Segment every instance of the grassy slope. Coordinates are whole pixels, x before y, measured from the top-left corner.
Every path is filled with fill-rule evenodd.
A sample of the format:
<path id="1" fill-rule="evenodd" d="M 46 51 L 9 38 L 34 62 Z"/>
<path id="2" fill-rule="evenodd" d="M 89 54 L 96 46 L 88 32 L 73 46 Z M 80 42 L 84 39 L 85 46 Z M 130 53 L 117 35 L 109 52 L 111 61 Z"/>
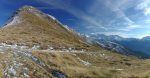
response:
<path id="1" fill-rule="evenodd" d="M 93 78 L 149 78 L 150 76 L 150 61 L 148 60 L 142 60 L 132 56 L 124 56 L 120 54 L 115 53 L 105 50 L 101 50 L 101 52 L 82 53 L 65 53 L 67 52 L 61 53 L 46 53 L 38 51 L 33 52 L 34 55 L 43 60 L 44 60 L 47 65 L 51 68 L 59 69 L 59 70 L 63 71 L 71 78 L 84 78 L 88 77 Z M 91 65 L 86 66 L 78 59 L 77 59 L 78 57 L 83 60 L 86 61 L 88 61 Z"/>
<path id="2" fill-rule="evenodd" d="M 1 70 L 0 77 L 3 78 L 4 76 L 4 72 L 6 68 L 10 66 L 17 67 L 16 63 L 17 64 L 21 63 L 22 65 L 17 68 L 16 69 L 16 76 L 20 78 L 25 78 L 24 72 L 24 68 L 27 68 L 28 70 L 27 74 L 32 78 L 50 78 L 50 77 L 54 78 L 54 76 L 48 71 L 45 69 L 57 70 L 61 71 L 66 74 L 69 78 L 149 78 L 150 76 L 150 60 L 145 60 L 139 59 L 135 57 L 131 56 L 125 56 L 120 54 L 114 53 L 110 51 L 106 50 L 102 50 L 99 52 L 85 52 L 81 53 L 59 52 L 53 52 L 38 50 L 32 52 L 33 56 L 44 62 L 45 65 L 47 66 L 46 69 L 39 65 L 29 58 L 24 55 L 20 54 L 14 55 L 14 53 L 8 50 L 9 51 L 3 52 L 5 53 L 0 53 L 0 72 Z M 11 70 L 7 70 L 7 74 L 11 73 L 10 74 L 12 78 L 13 76 L 10 71 Z M 86 65 L 81 61 L 86 61 L 90 63 L 87 65 Z M 80 61 L 79 59 L 80 57 Z"/>
<path id="3" fill-rule="evenodd" d="M 62 47 L 75 47 L 79 49 L 81 48 L 90 49 L 94 48 L 93 49 L 97 49 L 97 48 L 88 44 L 86 44 L 84 40 L 75 33 L 66 29 L 60 24 L 57 21 L 53 20 L 49 17 L 45 15 L 39 11 L 35 9 L 32 10 L 38 14 L 36 14 L 25 8 L 26 9 L 23 9 L 17 14 L 19 17 L 21 21 L 21 23 L 14 25 L 8 26 L 4 28 L 0 29 L 0 42 L 6 42 L 7 40 L 7 43 L 25 43 L 29 45 L 38 44 L 42 46 L 42 48 L 46 48 L 48 44 L 49 45 L 57 48 Z"/>

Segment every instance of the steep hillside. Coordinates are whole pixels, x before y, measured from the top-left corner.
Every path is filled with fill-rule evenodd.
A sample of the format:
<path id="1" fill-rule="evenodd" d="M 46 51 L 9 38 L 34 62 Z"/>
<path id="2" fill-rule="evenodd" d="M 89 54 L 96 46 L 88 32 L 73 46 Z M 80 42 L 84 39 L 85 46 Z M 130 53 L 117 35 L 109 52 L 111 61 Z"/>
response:
<path id="1" fill-rule="evenodd" d="M 0 29 L 0 78 L 150 78 L 150 60 L 139 59 L 136 57 L 119 54 L 113 50 L 109 50 L 102 48 L 100 48 L 98 43 L 92 39 L 85 36 L 80 35 L 74 31 L 63 25 L 55 18 L 42 12 L 31 6 L 25 6 L 19 9 L 10 19 L 4 27 Z M 115 37 L 114 39 L 120 39 L 120 37 Z M 112 46 L 116 47 L 115 44 Z"/>
<path id="2" fill-rule="evenodd" d="M 42 49 L 43 48 L 47 48 L 49 46 L 56 48 L 67 48 L 84 49 L 89 50 L 93 49 L 93 50 L 97 48 L 89 44 L 81 37 L 75 32 L 73 30 L 69 29 L 66 27 L 53 17 L 44 13 L 43 13 L 37 9 L 31 6 L 25 6 L 21 8 L 11 17 L 11 18 L 5 26 L 1 29 L 0 30 L 0 42 L 3 42 L 11 44 L 17 43 L 16 44 L 24 45 L 24 44 L 32 46 L 35 45 L 40 45 Z"/>

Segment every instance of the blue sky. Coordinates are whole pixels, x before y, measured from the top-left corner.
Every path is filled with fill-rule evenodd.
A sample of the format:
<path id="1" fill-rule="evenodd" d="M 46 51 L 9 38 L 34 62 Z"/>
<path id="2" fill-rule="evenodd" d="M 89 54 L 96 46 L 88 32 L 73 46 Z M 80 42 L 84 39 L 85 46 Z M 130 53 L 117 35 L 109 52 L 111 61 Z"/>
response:
<path id="1" fill-rule="evenodd" d="M 31 5 L 55 17 L 64 24 L 67 25 L 77 31 L 81 33 L 90 34 L 98 34 L 115 35 L 119 35 L 125 37 L 133 37 L 140 38 L 146 36 L 150 36 L 150 0 L 1 0 L 0 3 L 0 25 L 2 26 L 6 23 L 10 16 L 12 16 L 13 12 L 15 12 L 18 8 L 23 6 L 26 5 Z"/>

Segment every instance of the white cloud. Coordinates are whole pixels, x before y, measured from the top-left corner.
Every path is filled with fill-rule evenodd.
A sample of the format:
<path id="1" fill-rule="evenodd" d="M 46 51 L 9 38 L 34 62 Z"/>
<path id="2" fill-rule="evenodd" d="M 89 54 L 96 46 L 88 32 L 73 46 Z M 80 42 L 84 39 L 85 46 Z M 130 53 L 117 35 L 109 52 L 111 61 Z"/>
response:
<path id="1" fill-rule="evenodd" d="M 146 34 L 138 36 L 138 38 L 142 39 L 143 37 L 150 36 L 150 34 Z"/>
<path id="2" fill-rule="evenodd" d="M 149 15 L 150 13 L 150 0 L 143 0 L 142 2 L 137 5 L 136 9 L 141 10 L 143 10 L 144 15 Z"/>
<path id="3" fill-rule="evenodd" d="M 136 9 L 144 9 L 148 7 L 149 7 L 149 5 L 150 1 L 148 0 L 143 0 L 142 2 L 137 5 Z"/>
<path id="4" fill-rule="evenodd" d="M 149 15 L 150 13 L 150 7 L 146 8 L 145 9 L 144 15 L 145 13 L 145 15 Z"/>

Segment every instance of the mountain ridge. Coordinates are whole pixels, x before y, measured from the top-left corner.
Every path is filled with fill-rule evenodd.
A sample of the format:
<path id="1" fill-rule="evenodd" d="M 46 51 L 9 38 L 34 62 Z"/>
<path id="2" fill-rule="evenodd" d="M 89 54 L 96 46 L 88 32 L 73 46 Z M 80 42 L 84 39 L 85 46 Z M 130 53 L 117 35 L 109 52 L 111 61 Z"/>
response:
<path id="1" fill-rule="evenodd" d="M 62 24 L 56 19 L 52 16 L 46 14 L 35 8 L 31 6 L 24 6 L 18 10 L 12 17 L 11 21 L 8 22 L 4 27 L 0 29 L 0 33 L 2 37 L 0 39 L 1 42 L 14 43 L 24 43 L 28 45 L 33 46 L 33 44 L 40 45 L 44 47 L 44 45 L 49 45 L 57 48 L 66 47 L 70 47 L 80 49 L 87 49 L 87 50 L 92 48 L 96 49 L 97 48 L 98 50 L 98 47 L 96 47 L 88 43 L 80 36 L 74 31 L 69 28 L 66 27 Z M 49 46 L 45 46 L 45 48 L 47 47 Z"/>
<path id="2" fill-rule="evenodd" d="M 143 37 L 142 39 L 132 38 L 125 38 L 118 36 L 114 35 L 108 36 L 99 34 L 97 35 L 91 35 L 92 38 L 100 43 L 100 45 L 102 45 L 106 48 L 111 49 L 109 50 L 114 50 L 122 54 L 128 55 L 132 55 L 136 56 L 140 58 L 150 58 L 150 54 L 148 54 L 149 48 L 148 46 L 150 46 L 149 42 L 150 43 L 149 37 Z"/>

